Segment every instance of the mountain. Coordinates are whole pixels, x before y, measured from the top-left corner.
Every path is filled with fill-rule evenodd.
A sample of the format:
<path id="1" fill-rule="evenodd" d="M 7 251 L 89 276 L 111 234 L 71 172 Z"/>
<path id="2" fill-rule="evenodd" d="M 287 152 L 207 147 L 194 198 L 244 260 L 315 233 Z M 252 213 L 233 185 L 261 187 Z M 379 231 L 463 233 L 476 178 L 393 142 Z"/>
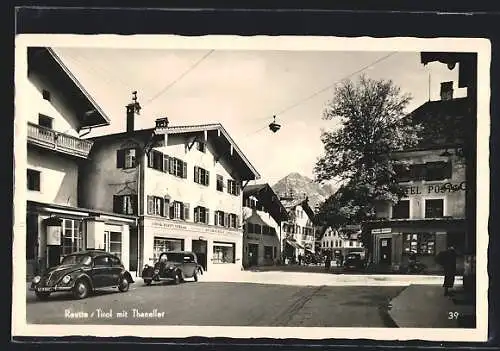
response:
<path id="1" fill-rule="evenodd" d="M 294 172 L 286 176 L 273 185 L 272 188 L 277 195 L 281 196 L 292 193 L 296 197 L 308 197 L 310 206 L 314 210 L 320 203 L 324 201 L 336 191 L 332 186 L 328 184 L 322 185 L 313 181 L 313 180 L 296 172 Z"/>

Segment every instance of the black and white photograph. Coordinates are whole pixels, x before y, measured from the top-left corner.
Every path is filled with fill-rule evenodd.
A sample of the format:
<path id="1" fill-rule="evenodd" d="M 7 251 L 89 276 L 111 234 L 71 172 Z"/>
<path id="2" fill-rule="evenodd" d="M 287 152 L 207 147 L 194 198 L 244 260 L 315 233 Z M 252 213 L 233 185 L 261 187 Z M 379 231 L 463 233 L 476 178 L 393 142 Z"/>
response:
<path id="1" fill-rule="evenodd" d="M 484 341 L 488 332 L 487 265 L 489 194 L 490 46 L 488 40 L 451 38 L 387 38 L 183 36 L 21 35 L 16 38 L 15 87 L 15 166 L 13 260 L 13 334 L 29 336 L 216 336 L 292 338 L 363 338 L 385 340 Z"/>

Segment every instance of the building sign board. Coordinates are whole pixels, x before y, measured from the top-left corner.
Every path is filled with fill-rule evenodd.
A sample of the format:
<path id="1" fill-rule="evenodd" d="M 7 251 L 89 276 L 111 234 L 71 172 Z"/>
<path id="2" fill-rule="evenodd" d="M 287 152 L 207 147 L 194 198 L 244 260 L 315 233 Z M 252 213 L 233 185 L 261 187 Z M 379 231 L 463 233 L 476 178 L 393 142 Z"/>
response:
<path id="1" fill-rule="evenodd" d="M 453 183 L 449 182 L 442 184 L 430 184 L 407 186 L 404 188 L 406 196 L 428 194 L 436 194 L 455 193 L 461 191 L 466 191 L 466 181 L 459 183 Z"/>
<path id="2" fill-rule="evenodd" d="M 50 246 L 57 246 L 61 245 L 61 231 L 62 231 L 60 226 L 47 226 L 47 245 Z"/>
<path id="3" fill-rule="evenodd" d="M 209 234 L 224 234 L 228 235 L 241 234 L 241 231 L 237 230 L 227 230 L 222 228 L 203 226 L 192 225 L 185 223 L 175 223 L 164 221 L 146 221 L 151 227 L 155 227 L 165 229 L 178 230 L 182 231 L 195 232 L 201 232 Z"/>
<path id="4" fill-rule="evenodd" d="M 392 232 L 392 228 L 379 228 L 375 229 L 372 229 L 371 233 L 374 234 L 383 234 L 390 233 Z"/>

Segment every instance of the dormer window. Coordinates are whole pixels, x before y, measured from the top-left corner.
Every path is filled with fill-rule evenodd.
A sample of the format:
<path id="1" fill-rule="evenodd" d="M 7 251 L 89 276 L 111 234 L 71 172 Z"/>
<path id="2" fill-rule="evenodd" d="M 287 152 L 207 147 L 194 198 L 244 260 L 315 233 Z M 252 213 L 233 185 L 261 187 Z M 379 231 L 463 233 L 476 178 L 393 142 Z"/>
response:
<path id="1" fill-rule="evenodd" d="M 196 141 L 196 149 L 201 152 L 205 153 L 206 151 L 206 143 L 201 141 Z"/>
<path id="2" fill-rule="evenodd" d="M 45 90 L 42 91 L 42 96 L 44 100 L 51 101 L 51 95 L 49 91 Z"/>

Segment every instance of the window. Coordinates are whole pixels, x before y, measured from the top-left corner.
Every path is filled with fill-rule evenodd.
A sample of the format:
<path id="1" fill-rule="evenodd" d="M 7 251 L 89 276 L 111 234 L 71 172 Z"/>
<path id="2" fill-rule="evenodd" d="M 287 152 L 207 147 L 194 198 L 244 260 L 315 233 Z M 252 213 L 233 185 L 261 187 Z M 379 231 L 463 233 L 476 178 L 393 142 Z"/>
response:
<path id="1" fill-rule="evenodd" d="M 264 255 L 265 259 L 272 259 L 273 257 L 273 247 L 271 246 L 264 246 Z"/>
<path id="2" fill-rule="evenodd" d="M 50 117 L 42 114 L 39 114 L 38 121 L 38 125 L 49 129 L 53 129 L 53 118 Z"/>
<path id="3" fill-rule="evenodd" d="M 51 95 L 49 91 L 45 90 L 42 91 L 42 96 L 44 100 L 50 101 L 51 99 Z"/>
<path id="4" fill-rule="evenodd" d="M 202 223 L 209 224 L 209 209 L 204 207 L 198 206 L 194 208 L 194 222 L 198 223 Z"/>
<path id="5" fill-rule="evenodd" d="M 137 155 L 138 153 L 137 149 L 133 148 L 129 148 L 127 149 L 123 149 L 117 150 L 117 168 L 127 169 L 130 168 L 135 168 L 137 165 Z"/>
<path id="6" fill-rule="evenodd" d="M 233 243 L 213 242 L 213 257 L 212 259 L 213 263 L 221 264 L 228 263 L 235 263 L 235 244 Z"/>
<path id="7" fill-rule="evenodd" d="M 105 251 L 106 251 L 120 258 L 121 259 L 122 237 L 122 233 L 118 232 L 113 232 L 105 231 L 104 233 L 104 237 Z"/>
<path id="8" fill-rule="evenodd" d="M 63 219 L 62 224 L 62 255 L 64 256 L 76 252 L 83 250 L 84 246 L 82 230 L 82 226 L 80 221 L 69 219 Z"/>
<path id="9" fill-rule="evenodd" d="M 217 191 L 221 191 L 222 192 L 224 188 L 224 184 L 223 177 L 222 175 L 217 175 L 216 178 L 216 187 Z M 249 201 L 249 199 L 246 200 Z M 250 207 L 249 205 L 248 207 Z"/>
<path id="10" fill-rule="evenodd" d="M 235 214 L 229 214 L 228 218 L 229 220 L 228 226 L 231 228 L 238 228 L 239 226 L 239 219 L 237 215 Z"/>
<path id="11" fill-rule="evenodd" d="M 412 180 L 425 180 L 426 178 L 427 169 L 425 164 L 415 164 L 410 167 L 411 172 L 411 176 Z"/>
<path id="12" fill-rule="evenodd" d="M 222 211 L 215 211 L 214 220 L 214 225 L 221 226 L 227 226 L 228 220 L 228 214 L 227 214 Z"/>
<path id="13" fill-rule="evenodd" d="M 165 206 L 168 206 L 168 199 L 156 196 L 147 196 L 147 214 L 149 215 L 153 215 L 162 216 L 166 217 L 167 215 L 165 208 Z"/>
<path id="14" fill-rule="evenodd" d="M 412 178 L 411 171 L 411 167 L 410 165 L 400 164 L 395 164 L 393 167 L 395 174 L 395 176 L 398 182 L 407 182 L 411 180 Z"/>
<path id="15" fill-rule="evenodd" d="M 169 210 L 169 214 L 171 219 L 176 219 L 189 220 L 190 206 L 188 203 L 183 203 L 179 201 L 174 201 L 170 206 Z"/>
<path id="16" fill-rule="evenodd" d="M 452 173 L 451 162 L 429 162 L 425 164 L 427 168 L 426 175 L 426 180 L 431 181 L 449 179 L 451 179 Z"/>
<path id="17" fill-rule="evenodd" d="M 111 261 L 108 256 L 98 256 L 94 258 L 94 265 L 97 266 L 111 266 Z"/>
<path id="18" fill-rule="evenodd" d="M 354 243 L 353 242 L 351 239 L 349 242 L 349 247 L 352 247 Z"/>
<path id="19" fill-rule="evenodd" d="M 403 249 L 405 254 L 409 254 L 413 252 L 420 255 L 435 255 L 435 237 L 434 233 L 403 233 Z"/>
<path id="20" fill-rule="evenodd" d="M 392 218 L 397 219 L 402 219 L 409 218 L 410 216 L 410 201 L 408 200 L 400 200 L 399 202 L 394 205 L 393 204 Z"/>
<path id="21" fill-rule="evenodd" d="M 121 264 L 120 258 L 118 257 L 113 256 L 109 256 L 110 261 L 113 266 L 120 266 Z"/>
<path id="22" fill-rule="evenodd" d="M 252 223 L 247 223 L 247 232 L 250 233 L 255 233 L 255 231 L 254 224 Z"/>
<path id="23" fill-rule="evenodd" d="M 170 157 L 169 162 L 170 164 L 169 169 L 169 173 L 177 177 L 182 178 L 187 178 L 187 163 L 182 161 L 182 160 L 176 158 Z"/>
<path id="24" fill-rule="evenodd" d="M 114 195 L 113 200 L 113 212 L 128 215 L 137 215 L 137 195 Z"/>
<path id="25" fill-rule="evenodd" d="M 262 226 L 259 224 L 254 224 L 254 233 L 258 234 L 262 234 Z"/>
<path id="26" fill-rule="evenodd" d="M 169 172 L 169 157 L 160 152 L 156 150 L 151 150 L 149 154 L 148 155 L 148 167 L 151 168 L 164 172 Z"/>
<path id="27" fill-rule="evenodd" d="M 165 238 L 159 237 L 154 237 L 153 252 L 153 257 L 156 261 L 159 257 L 162 252 L 175 251 L 184 251 L 184 240 L 180 239 Z"/>
<path id="28" fill-rule="evenodd" d="M 40 171 L 38 171 L 31 169 L 27 169 L 27 189 L 30 190 L 36 191 L 40 191 Z"/>
<path id="29" fill-rule="evenodd" d="M 444 200 L 442 199 L 426 199 L 425 202 L 425 218 L 438 218 L 443 217 L 444 213 Z"/>
<path id="30" fill-rule="evenodd" d="M 194 166 L 194 181 L 199 184 L 201 184 L 207 186 L 209 185 L 209 171 L 206 170 L 200 167 Z"/>
<path id="31" fill-rule="evenodd" d="M 227 183 L 228 193 L 233 194 L 231 195 L 239 196 L 240 194 L 240 189 L 239 185 L 235 180 L 229 179 L 228 178 Z"/>
<path id="32" fill-rule="evenodd" d="M 196 149 L 201 152 L 205 153 L 206 151 L 206 143 L 201 141 L 197 141 L 195 142 L 196 146 Z"/>

